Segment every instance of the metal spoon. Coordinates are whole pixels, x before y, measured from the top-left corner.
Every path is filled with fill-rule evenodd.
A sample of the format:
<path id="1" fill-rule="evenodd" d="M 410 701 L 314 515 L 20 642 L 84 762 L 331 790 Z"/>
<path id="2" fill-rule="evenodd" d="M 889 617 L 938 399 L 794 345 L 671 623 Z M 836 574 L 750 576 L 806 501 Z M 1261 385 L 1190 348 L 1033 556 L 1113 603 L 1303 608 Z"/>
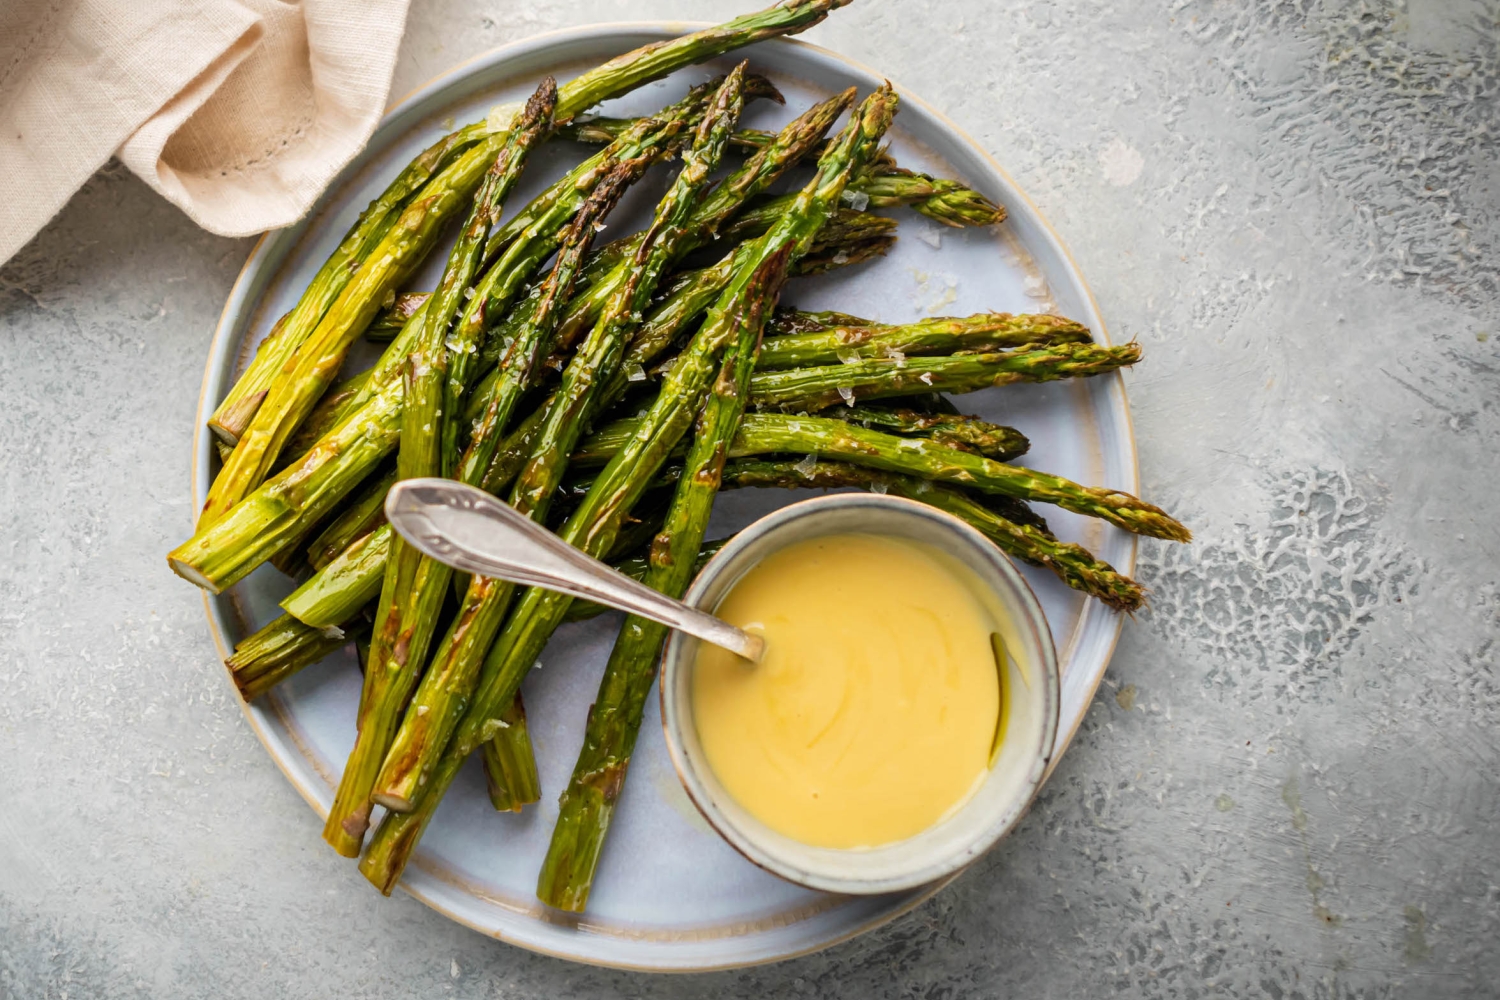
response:
<path id="1" fill-rule="evenodd" d="M 560 592 L 640 615 L 723 648 L 755 663 L 764 656 L 765 640 L 655 591 L 584 553 L 483 490 L 451 480 L 436 478 L 413 478 L 394 484 L 385 500 L 385 511 L 392 528 L 422 553 L 461 570 Z"/>

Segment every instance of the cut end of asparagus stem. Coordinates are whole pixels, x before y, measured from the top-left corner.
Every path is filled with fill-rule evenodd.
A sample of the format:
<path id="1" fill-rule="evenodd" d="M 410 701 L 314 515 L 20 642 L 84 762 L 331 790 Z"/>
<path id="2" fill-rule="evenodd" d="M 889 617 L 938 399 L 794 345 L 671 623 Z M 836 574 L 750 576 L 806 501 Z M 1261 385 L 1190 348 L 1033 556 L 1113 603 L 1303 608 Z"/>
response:
<path id="1" fill-rule="evenodd" d="M 168 562 L 170 567 L 177 575 L 201 588 L 211 595 L 218 595 L 222 591 L 217 585 L 201 572 L 188 562 L 174 556 L 168 556 Z"/>
<path id="2" fill-rule="evenodd" d="M 209 428 L 219 440 L 231 446 L 237 445 L 241 436 L 268 393 L 264 389 L 237 401 L 208 422 Z"/>
<path id="3" fill-rule="evenodd" d="M 358 858 L 369 823 L 371 808 L 370 803 L 365 803 L 348 816 L 336 822 L 332 816 L 323 833 L 324 840 L 341 856 L 351 858 Z"/>

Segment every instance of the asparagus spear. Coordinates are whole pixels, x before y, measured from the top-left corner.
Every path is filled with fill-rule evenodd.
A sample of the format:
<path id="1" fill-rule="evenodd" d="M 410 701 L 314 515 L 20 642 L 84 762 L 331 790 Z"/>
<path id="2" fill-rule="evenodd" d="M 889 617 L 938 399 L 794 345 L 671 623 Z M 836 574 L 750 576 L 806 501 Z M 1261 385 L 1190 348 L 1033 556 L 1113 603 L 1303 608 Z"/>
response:
<path id="1" fill-rule="evenodd" d="M 1145 603 L 1144 588 L 1076 544 L 1061 542 L 1043 530 L 1005 518 L 959 490 L 920 478 L 837 462 L 804 463 L 783 461 L 739 460 L 728 464 L 723 473 L 723 487 L 839 488 L 856 487 L 924 502 L 955 515 L 977 528 L 1011 556 L 1052 571 L 1069 587 L 1096 597 L 1115 610 L 1132 613 Z"/>
<path id="2" fill-rule="evenodd" d="M 687 231 L 695 203 L 718 163 L 728 134 L 742 109 L 743 64 L 728 76 L 704 117 L 676 180 L 657 208 L 655 218 L 627 266 L 627 278 L 617 288 L 588 339 L 565 371 L 560 387 L 551 400 L 534 448 L 512 491 L 510 504 L 524 514 L 540 520 L 565 469 L 569 456 L 597 402 L 599 388 L 610 377 L 664 267 L 675 257 Z M 482 660 L 500 625 L 514 586 L 503 580 L 477 577 L 471 581 L 459 611 L 405 717 L 375 787 L 374 800 L 397 812 L 410 810 L 430 770 L 465 710 Z M 477 482 L 488 468 L 490 456 L 471 446 L 459 471 L 467 482 Z M 503 398 L 504 381 L 493 399 Z"/>
<path id="3" fill-rule="evenodd" d="M 450 579 L 451 567 L 426 557 L 393 536 L 361 703 L 358 735 L 324 829 L 325 840 L 343 855 L 357 857 L 373 802 L 370 796 L 411 694 L 416 688 Z M 526 344 L 518 343 L 509 360 L 516 372 L 516 384 L 525 384 L 536 356 L 545 350 L 558 305 L 566 299 L 578 267 L 594 235 L 596 222 L 610 211 L 626 187 L 643 173 L 650 156 L 620 163 L 600 183 L 573 221 L 535 311 Z M 444 381 L 441 375 L 423 406 L 409 381 L 397 475 L 403 478 L 437 471 L 441 461 L 441 395 Z M 403 464 L 403 459 L 413 441 L 423 445 L 419 463 Z M 480 229 L 474 242 L 484 239 Z"/>
<path id="4" fill-rule="evenodd" d="M 456 461 L 461 399 L 482 329 L 474 323 L 459 323 L 450 338 L 448 330 L 461 309 L 491 229 L 498 223 L 505 199 L 519 177 L 530 151 L 550 134 L 558 94 L 555 80 L 549 76 L 539 86 L 511 125 L 506 143 L 481 183 L 467 222 L 453 247 L 434 296 L 415 311 L 408 358 L 397 474 L 400 479 L 451 472 Z M 370 658 L 379 669 L 366 672 L 367 682 L 381 676 L 393 657 L 400 662 L 397 672 L 405 671 L 408 656 L 420 667 L 449 568 L 433 564 L 395 538 L 391 544 Z M 568 199 L 558 198 L 553 205 L 562 207 Z"/>
<path id="5" fill-rule="evenodd" d="M 560 812 L 538 880 L 537 897 L 552 907 L 578 912 L 584 909 L 607 831 L 622 786 L 667 628 L 634 615 L 628 616 L 614 646 L 597 694 L 589 711 L 584 740 L 570 783 L 560 799 Z M 757 309 L 741 327 L 735 342 L 726 348 L 724 363 L 704 410 L 665 526 L 652 545 L 645 584 L 674 597 L 680 597 L 692 574 L 724 463 L 724 450 L 742 415 L 747 382 L 766 313 Z"/>
<path id="6" fill-rule="evenodd" d="M 240 642 L 226 664 L 243 700 L 251 701 L 288 677 L 349 643 L 351 639 L 343 628 L 318 629 L 309 627 L 287 615 L 283 615 Z"/>
<path id="7" fill-rule="evenodd" d="M 770 340 L 777 337 L 827 330 L 842 326 L 855 328 L 876 327 L 884 325 L 874 321 L 835 311 L 807 311 L 792 307 L 780 307 L 768 323 L 765 333 L 765 340 Z"/>
<path id="8" fill-rule="evenodd" d="M 283 610 L 296 619 L 311 627 L 330 627 L 339 625 L 381 594 L 393 532 L 389 525 L 382 523 L 367 534 L 356 539 L 280 603 Z"/>
<path id="9" fill-rule="evenodd" d="M 500 716 L 501 725 L 493 738 L 483 744 L 482 755 L 489 796 L 494 809 L 504 812 L 520 812 L 524 806 L 540 800 L 540 785 L 534 756 L 531 749 L 524 705 L 521 695 L 518 691 L 510 706 Z"/>
<path id="10" fill-rule="evenodd" d="M 357 541 L 355 547 L 369 544 L 382 547 L 381 559 L 369 575 L 366 601 L 352 606 L 347 602 L 338 610 L 329 610 L 315 626 L 298 619 L 295 614 L 284 615 L 240 643 L 228 664 L 245 700 L 251 700 L 300 669 L 317 661 L 348 642 L 351 635 L 358 639 L 367 634 L 366 612 L 379 592 L 384 562 L 383 547 L 389 543 L 390 528 L 384 525 L 371 536 Z M 575 601 L 568 612 L 567 621 L 579 621 L 602 614 L 609 609 L 587 602 Z M 645 577 L 645 560 L 632 558 L 615 563 L 618 568 L 637 579 Z M 701 567 L 724 543 L 716 542 L 705 546 L 700 554 L 697 565 Z"/>
<path id="11" fill-rule="evenodd" d="M 382 373 L 378 366 L 358 373 L 330 387 L 290 439 L 277 460 L 281 465 L 277 472 L 283 471 L 285 465 L 306 454 L 320 440 L 338 426 L 374 392 L 373 381 Z M 423 317 L 417 316 L 413 322 L 420 324 Z"/>
<path id="12" fill-rule="evenodd" d="M 1026 441 L 1017 431 L 954 414 L 931 414 L 905 410 L 885 411 L 859 407 L 831 409 L 832 416 L 899 434 L 928 437 L 952 447 L 962 447 L 1004 462 L 1025 453 Z M 362 597 L 371 585 L 378 589 L 389 533 L 375 539 L 376 547 L 356 553 L 337 566 L 329 567 L 331 547 L 312 564 L 323 571 L 310 579 L 282 606 L 313 621 L 333 623 L 333 616 L 364 603 Z M 674 292 L 644 319 L 627 354 L 627 368 L 632 363 L 639 374 L 708 305 L 702 300 L 714 298 L 728 279 L 733 253 L 712 268 L 687 275 Z M 509 485 L 530 453 L 546 407 L 542 407 L 520 424 L 498 451 L 481 486 L 496 494 Z M 619 424 L 604 428 L 573 454 L 573 462 L 580 466 L 606 463 L 635 425 Z M 1007 504 L 999 513 L 1012 520 L 1031 525 L 1045 532 L 1045 521 L 1004 497 L 991 497 L 985 502 Z M 383 498 L 385 486 L 377 486 L 375 491 Z"/>
<path id="13" fill-rule="evenodd" d="M 830 415 L 849 422 L 903 436 L 925 437 L 949 446 L 983 455 L 996 461 L 1009 461 L 1024 455 L 1029 449 L 1029 441 L 1018 431 L 1012 428 L 993 424 L 971 416 L 944 414 L 925 414 L 906 409 L 889 410 L 870 407 L 831 409 Z"/>
<path id="14" fill-rule="evenodd" d="M 955 228 L 997 224 L 1006 218 L 1006 210 L 979 193 L 953 180 L 937 178 L 898 167 L 887 157 L 883 163 L 874 167 L 859 179 L 852 192 L 846 196 L 846 202 L 854 207 L 891 207 L 906 205 L 936 221 Z"/>
<path id="15" fill-rule="evenodd" d="M 743 244 L 712 266 L 676 276 L 662 301 L 652 309 L 632 340 L 620 378 L 644 380 L 645 368 L 714 303 L 739 264 L 750 250 Z M 820 231 L 810 250 L 792 265 L 793 276 L 805 276 L 854 265 L 883 254 L 894 244 L 894 222 L 879 216 L 840 209 Z M 477 418 L 492 391 L 497 375 L 492 372 L 475 388 L 468 408 L 469 419 Z M 576 296 L 568 315 L 587 315 L 587 302 Z M 618 396 L 619 385 L 610 391 Z"/>
<path id="16" fill-rule="evenodd" d="M 559 120 L 571 118 L 597 104 L 648 82 L 665 76 L 681 68 L 769 38 L 798 33 L 820 22 L 832 11 L 847 5 L 852 0 L 783 0 L 763 10 L 744 15 L 722 24 L 661 42 L 652 43 L 618 57 L 575 79 L 561 89 L 557 113 Z"/>
<path id="17" fill-rule="evenodd" d="M 470 125 L 444 137 L 418 155 L 362 213 L 325 264 L 319 270 L 293 309 L 280 319 L 256 353 L 250 365 L 231 388 L 207 424 L 220 439 L 232 445 L 237 443 L 282 368 L 338 297 L 368 253 L 385 235 L 405 202 L 435 174 L 450 166 L 455 158 L 486 136 L 482 125 Z"/>
<path id="18" fill-rule="evenodd" d="M 825 418 L 788 416 L 779 414 L 753 414 L 746 417 L 730 454 L 734 457 L 772 453 L 811 454 L 935 481 L 952 482 L 1025 500 L 1048 502 L 1083 515 L 1101 518 L 1128 531 L 1169 540 L 1189 541 L 1191 532 L 1159 508 L 1120 491 L 1084 486 L 1052 475 L 994 461 L 919 438 L 903 438 Z"/>
<path id="19" fill-rule="evenodd" d="M 358 261 L 376 259 L 370 249 L 385 235 L 399 207 L 469 146 L 494 140 L 482 122 L 459 130 L 423 152 L 362 215 L 295 308 L 283 321 L 214 415 L 211 426 L 229 442 L 237 442 L 285 366 L 338 298 Z M 577 77 L 560 89 L 556 111 L 557 119 L 569 119 L 587 108 L 686 66 L 768 38 L 802 32 L 850 0 L 789 0 L 711 28 L 637 48 Z"/>
<path id="20" fill-rule="evenodd" d="M 589 715 L 584 742 L 569 785 L 560 801 L 560 813 L 538 881 L 537 897 L 551 906 L 576 912 L 583 910 L 638 733 L 645 700 L 655 677 L 655 665 L 668 629 L 645 619 L 629 616 L 617 640 Z M 737 329 L 734 339 L 725 347 L 723 364 L 705 406 L 663 530 L 653 542 L 646 585 L 677 598 L 688 585 L 720 482 L 727 449 L 743 417 L 762 330 L 772 300 L 768 295 Z M 831 203 L 836 202 L 850 175 L 872 156 L 895 111 L 895 94 L 884 89 L 874 94 L 826 152 L 813 188 Z M 788 244 L 788 257 L 797 244 Z"/>
<path id="21" fill-rule="evenodd" d="M 845 197 L 847 203 L 860 208 L 908 205 L 917 211 L 947 225 L 957 227 L 990 225 L 1004 221 L 1005 210 L 980 194 L 955 181 L 940 179 L 901 168 L 886 154 L 850 181 Z M 631 125 L 632 119 L 599 116 L 583 121 L 577 121 L 560 131 L 564 136 L 582 142 L 607 142 Z M 772 133 L 746 128 L 736 132 L 731 141 L 735 145 L 748 150 L 762 150 L 774 137 Z"/>
<path id="22" fill-rule="evenodd" d="M 859 358 L 896 360 L 905 355 L 948 354 L 971 351 L 988 351 L 1032 345 L 1091 341 L 1089 330 L 1080 324 L 1053 315 L 1013 315 L 1006 313 L 987 313 L 963 318 L 941 317 L 901 326 L 873 325 L 835 325 L 815 331 L 766 338 L 756 370 L 765 371 L 825 363 L 830 354 L 842 361 Z"/>
<path id="23" fill-rule="evenodd" d="M 777 142 L 748 160 L 697 204 L 677 247 L 679 256 L 716 239 L 719 231 L 751 198 L 773 183 L 806 154 L 852 101 L 852 89 L 816 105 L 790 123 L 779 133 Z M 588 291 L 571 302 L 558 331 L 559 342 L 570 343 L 595 322 L 608 300 L 627 279 L 629 261 L 639 250 L 643 234 L 611 245 L 615 263 L 590 283 Z M 491 343 L 502 343 L 511 333 L 507 324 L 498 329 Z"/>
<path id="24" fill-rule="evenodd" d="M 425 322 L 416 357 L 424 350 L 429 353 L 436 377 L 423 376 L 424 393 L 407 392 L 401 452 L 433 422 L 426 410 L 440 404 L 439 430 L 426 445 L 433 453 L 423 458 L 429 474 L 441 468 L 443 475 L 451 475 L 457 459 L 462 397 L 468 386 L 474 355 L 481 347 L 481 332 L 471 324 L 459 324 L 453 339 L 445 341 L 449 324 L 460 310 L 490 229 L 498 224 L 504 200 L 515 183 L 528 152 L 551 132 L 558 94 L 555 80 L 549 76 L 542 82 L 512 126 L 511 139 L 481 185 L 467 225 L 450 254 L 449 263 L 426 310 Z M 608 191 L 611 177 L 601 186 Z"/>
<path id="25" fill-rule="evenodd" d="M 230 509 L 222 519 L 201 519 L 193 537 L 169 554 L 169 563 L 179 575 L 215 593 L 233 584 L 318 521 L 397 444 L 404 393 L 401 371 L 423 325 L 425 306 L 417 312 L 378 362 L 339 423 L 301 457 Z M 565 190 L 532 203 L 545 202 L 536 219 L 507 246 L 500 260 L 487 272 L 453 336 L 467 341 L 469 329 L 482 332 L 490 309 L 514 295 L 524 277 L 551 252 L 559 232 L 603 176 L 614 164 L 663 148 L 677 134 L 682 116 L 701 113 L 704 97 L 700 90 L 665 111 L 670 123 L 644 124 L 639 132 L 623 138 L 559 182 Z"/>
<path id="26" fill-rule="evenodd" d="M 385 386 L 302 457 L 250 495 L 227 514 L 169 554 L 169 565 L 181 576 L 214 594 L 238 581 L 280 549 L 289 539 L 299 538 L 306 525 L 320 520 L 394 449 L 399 438 L 404 386 L 398 381 Z"/>
<path id="27" fill-rule="evenodd" d="M 396 470 L 392 467 L 386 474 L 377 478 L 365 488 L 343 513 L 310 543 L 308 550 L 308 563 L 316 571 L 322 570 L 344 552 L 356 541 L 371 533 L 384 523 L 384 500 L 386 492 L 396 479 Z"/>
<path id="28" fill-rule="evenodd" d="M 474 423 L 470 444 L 455 466 L 457 478 L 471 484 L 481 481 L 492 460 L 523 393 L 533 383 L 539 362 L 549 353 L 558 324 L 564 315 L 566 295 L 570 293 L 576 272 L 576 267 L 568 274 L 566 287 L 556 282 L 544 289 L 536 307 L 511 339 L 497 369 L 497 378 L 489 385 L 484 410 Z M 643 157 L 628 163 L 628 167 L 615 178 L 611 187 L 615 197 L 643 171 L 649 160 Z"/>
<path id="29" fill-rule="evenodd" d="M 506 137 L 504 133 L 486 138 L 425 185 L 378 244 L 305 340 L 297 347 L 268 389 L 264 398 L 214 482 L 200 517 L 200 525 L 212 525 L 263 481 L 293 431 L 309 413 L 342 364 L 348 347 L 364 328 L 384 297 L 420 262 L 439 236 L 443 224 L 469 197 Z"/>
<path id="30" fill-rule="evenodd" d="M 745 417 L 730 451 L 731 459 L 777 453 L 811 455 L 935 481 L 957 483 L 985 492 L 1052 504 L 1088 516 L 1099 517 L 1131 532 L 1178 541 L 1190 541 L 1189 530 L 1158 508 L 1121 491 L 1084 486 L 1053 475 L 1006 464 L 922 438 L 903 438 L 829 418 L 753 412 Z M 604 455 L 618 455 L 621 444 L 632 439 L 641 424 L 637 418 L 627 418 L 602 429 L 583 443 L 573 461 L 581 463 L 580 453 L 596 460 Z"/>
<path id="31" fill-rule="evenodd" d="M 524 593 L 500 637 L 485 660 L 475 694 L 454 735 L 426 781 L 424 794 L 409 813 L 388 812 L 372 839 L 361 863 L 361 871 L 382 893 L 390 894 L 441 798 L 469 754 L 494 734 L 496 717 L 511 700 L 520 680 L 566 612 L 568 599 L 531 588 Z M 596 555 L 611 545 L 620 519 L 648 483 L 656 467 L 685 429 L 683 413 L 690 403 L 678 396 L 693 398 L 704 379 L 698 364 L 683 373 L 693 380 L 680 387 L 670 378 L 662 394 L 677 403 L 670 413 L 659 413 L 651 428 L 666 426 L 664 434 L 643 436 L 612 465 L 612 477 L 576 511 L 559 534 L 570 543 Z M 763 267 L 759 266 L 724 296 L 726 309 L 715 311 L 718 316 L 742 311 L 762 288 Z M 725 334 L 711 317 L 700 334 L 694 355 L 716 354 Z"/>
<path id="32" fill-rule="evenodd" d="M 775 296 L 795 247 L 805 247 L 829 213 L 848 174 L 852 149 L 840 147 L 840 154 L 824 164 L 795 207 L 756 246 L 757 250 L 724 292 L 666 380 L 656 402 L 642 422 L 640 433 L 618 454 L 559 533 L 567 542 L 595 555 L 610 548 L 625 512 L 633 505 L 684 432 L 716 367 L 715 358 L 744 322 L 760 326 Z M 385 894 L 392 890 L 437 804 L 466 757 L 491 735 L 498 715 L 509 704 L 524 675 L 568 608 L 569 598 L 532 587 L 525 591 L 485 661 L 473 700 L 425 785 L 425 791 L 410 813 L 388 812 L 361 862 L 361 872 Z M 894 96 L 885 88 L 877 94 L 892 106 Z"/>
<path id="33" fill-rule="evenodd" d="M 989 457 L 997 461 L 1010 461 L 1029 450 L 1029 441 L 1016 429 L 989 423 L 974 417 L 954 414 L 927 414 L 905 409 L 885 410 L 872 407 L 831 409 L 831 418 L 905 437 L 923 437 L 950 447 Z M 635 432 L 637 419 L 625 418 L 604 426 L 573 453 L 572 464 L 578 467 L 597 466 L 606 463 Z M 569 494 L 587 487 L 587 478 L 568 483 Z"/>
<path id="34" fill-rule="evenodd" d="M 815 411 L 842 403 L 852 407 L 855 401 L 905 395 L 926 390 L 960 393 L 1021 382 L 1040 382 L 1104 374 L 1138 362 L 1142 353 L 1135 343 L 1113 348 L 1088 344 L 1063 343 L 1010 352 L 896 360 L 864 359 L 850 364 L 800 368 L 755 374 L 750 387 L 755 405 L 791 411 Z"/>
<path id="35" fill-rule="evenodd" d="M 307 416 L 337 371 L 352 340 L 364 329 L 384 299 L 432 247 L 445 220 L 465 201 L 479 183 L 485 166 L 509 137 L 503 131 L 485 138 L 425 185 L 391 227 L 319 323 L 287 361 L 210 490 L 199 524 L 211 524 L 262 482 L 298 424 Z M 574 212 L 557 184 L 538 199 L 543 215 L 525 234 L 549 221 L 559 224 Z M 490 286 L 507 278 L 510 269 L 492 268 L 475 290 L 483 308 L 499 308 L 489 301 L 498 297 Z M 552 249 L 529 239 L 530 254 L 519 253 L 520 234 L 511 243 L 507 256 L 538 265 Z M 490 240 L 490 247 L 506 242 L 505 236 L 518 226 L 528 226 L 526 211 Z M 638 130 L 623 135 L 619 143 L 633 142 Z M 838 0 L 818 0 L 803 6 L 832 3 Z"/>

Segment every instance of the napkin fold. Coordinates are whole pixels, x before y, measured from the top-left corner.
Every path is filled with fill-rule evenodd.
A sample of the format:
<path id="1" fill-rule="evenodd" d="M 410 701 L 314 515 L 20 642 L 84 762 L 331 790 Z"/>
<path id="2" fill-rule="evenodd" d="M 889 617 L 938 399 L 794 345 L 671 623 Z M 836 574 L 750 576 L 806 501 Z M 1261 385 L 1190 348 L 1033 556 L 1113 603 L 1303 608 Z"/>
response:
<path id="1" fill-rule="evenodd" d="M 0 2 L 0 263 L 20 249 L 112 155 L 210 232 L 241 237 L 292 223 L 304 214 L 328 183 L 364 146 L 384 112 L 409 0 L 7 0 Z"/>

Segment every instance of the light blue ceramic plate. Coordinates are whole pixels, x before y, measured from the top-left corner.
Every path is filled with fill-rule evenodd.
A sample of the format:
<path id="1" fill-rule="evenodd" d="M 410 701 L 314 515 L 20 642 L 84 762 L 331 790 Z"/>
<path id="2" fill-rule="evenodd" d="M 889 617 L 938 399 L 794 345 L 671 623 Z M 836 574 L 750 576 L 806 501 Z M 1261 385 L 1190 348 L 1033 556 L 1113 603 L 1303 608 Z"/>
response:
<path id="1" fill-rule="evenodd" d="M 840 897 L 801 889 L 753 867 L 714 834 L 689 803 L 667 758 L 654 697 L 586 916 L 576 919 L 546 909 L 533 896 L 534 883 L 617 620 L 610 617 L 561 629 L 524 688 L 544 789 L 544 802 L 518 816 L 491 810 L 476 761 L 449 792 L 408 869 L 402 886 L 434 908 L 478 931 L 533 950 L 584 962 L 637 969 L 704 970 L 780 960 L 843 941 L 909 910 L 941 888 L 938 884 L 880 897 Z M 835 308 L 887 322 L 991 310 L 1058 312 L 1085 323 L 1107 342 L 1107 333 L 1086 285 L 1053 230 L 996 162 L 932 108 L 906 91 L 890 144 L 901 164 L 966 181 L 1009 209 L 1009 221 L 994 230 L 945 230 L 912 213 L 900 212 L 900 245 L 883 261 L 790 285 L 783 301 L 811 308 Z M 202 425 L 275 319 L 289 307 L 359 212 L 414 154 L 456 123 L 480 120 L 493 104 L 524 98 L 546 72 L 563 80 L 634 47 L 698 27 L 671 23 L 601 25 L 545 35 L 501 49 L 459 66 L 401 102 L 386 118 L 364 151 L 301 224 L 263 238 L 231 291 L 211 349 L 199 412 L 193 491 L 200 506 L 209 485 L 211 442 Z M 965 397 L 965 410 L 1021 428 L 1034 443 L 1026 464 L 1088 483 L 1138 492 L 1134 442 L 1122 381 L 1113 376 L 1072 383 L 1006 388 Z M 244 711 L 272 757 L 315 809 L 325 815 L 351 742 L 359 681 L 351 651 L 306 670 Z M 1062 671 L 1060 753 L 1086 711 L 1119 634 L 1120 620 L 1096 601 L 1085 600 L 1044 572 L 1025 569 L 1052 627 Z M 852 84 L 868 93 L 882 75 L 805 42 L 778 39 L 743 51 L 756 70 L 773 78 L 789 100 L 786 109 L 760 102 L 746 116 L 746 125 L 773 128 L 806 106 Z M 208 605 L 210 627 L 223 650 L 274 616 L 291 583 L 268 566 Z M 1134 538 L 1111 527 L 1051 509 L 1045 514 L 1060 537 L 1086 545 L 1124 572 L 1133 571 Z M 805 493 L 751 490 L 726 493 L 718 503 L 710 536 L 716 538 Z M 605 107 L 608 113 L 647 114 L 732 62 L 727 59 L 679 73 Z M 520 205 L 586 150 L 558 140 L 540 150 L 510 204 Z M 611 237 L 642 225 L 669 174 L 660 169 L 630 194 L 609 223 Z M 411 288 L 431 288 L 446 253 L 435 253 Z"/>

